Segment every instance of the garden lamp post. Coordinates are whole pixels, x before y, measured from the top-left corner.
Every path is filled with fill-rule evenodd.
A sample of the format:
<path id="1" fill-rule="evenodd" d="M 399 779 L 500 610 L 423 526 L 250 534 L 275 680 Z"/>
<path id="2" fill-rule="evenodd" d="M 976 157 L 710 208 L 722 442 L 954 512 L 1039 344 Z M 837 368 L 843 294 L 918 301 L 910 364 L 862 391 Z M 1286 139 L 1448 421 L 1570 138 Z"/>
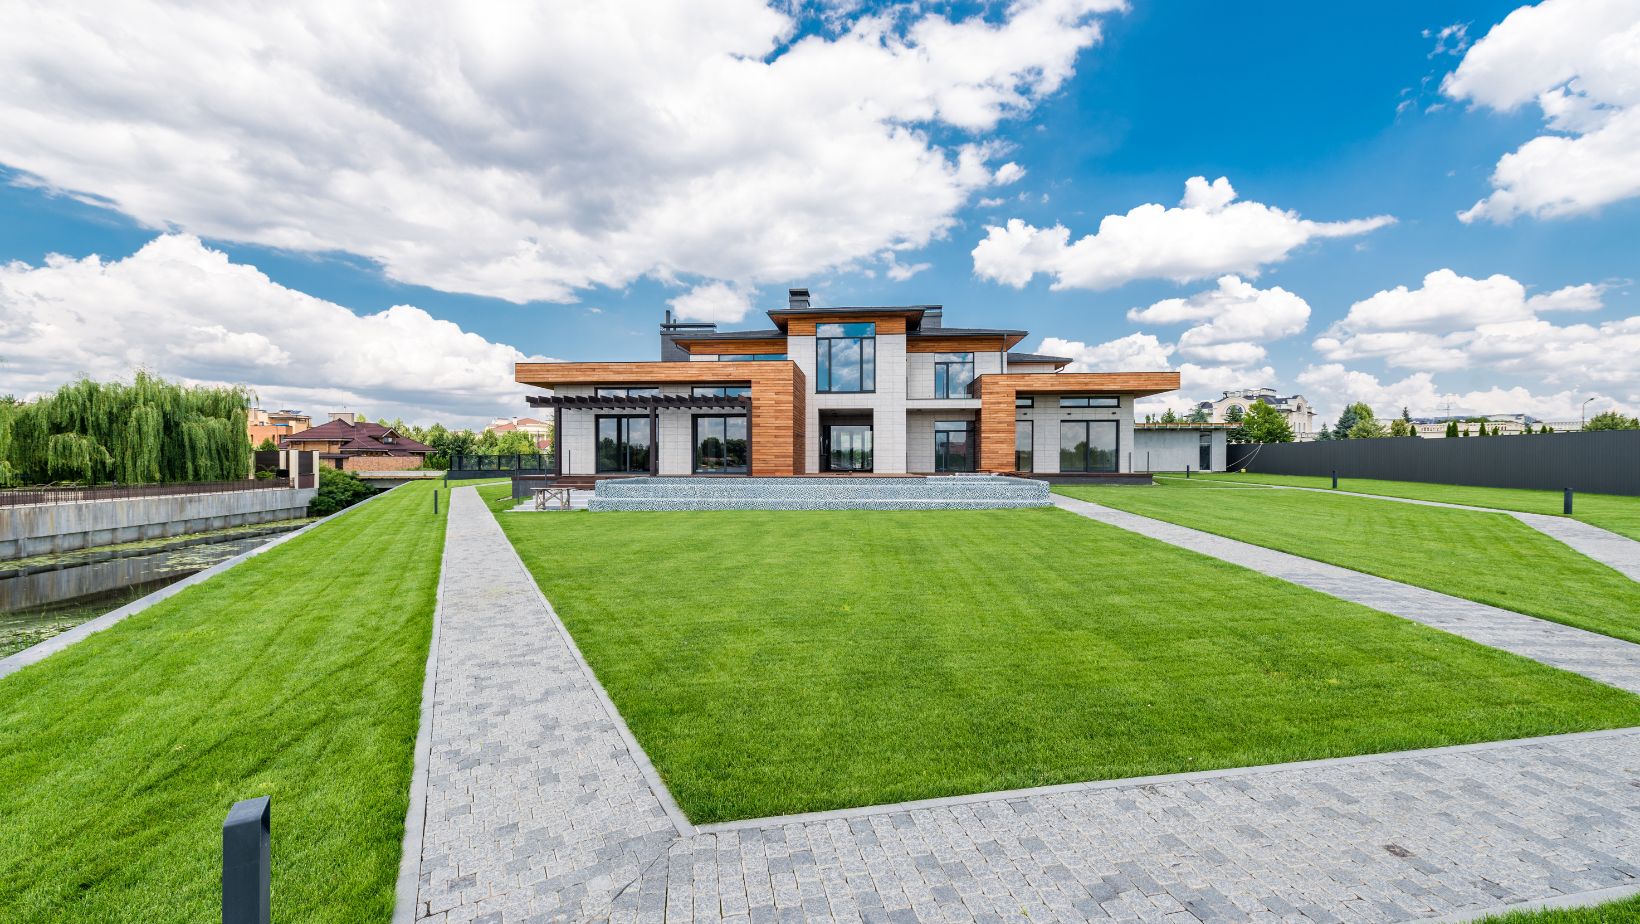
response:
<path id="1" fill-rule="evenodd" d="M 1596 399 L 1592 396 L 1586 399 L 1580 406 L 1580 431 L 1586 426 L 1586 408 L 1587 404 Z"/>

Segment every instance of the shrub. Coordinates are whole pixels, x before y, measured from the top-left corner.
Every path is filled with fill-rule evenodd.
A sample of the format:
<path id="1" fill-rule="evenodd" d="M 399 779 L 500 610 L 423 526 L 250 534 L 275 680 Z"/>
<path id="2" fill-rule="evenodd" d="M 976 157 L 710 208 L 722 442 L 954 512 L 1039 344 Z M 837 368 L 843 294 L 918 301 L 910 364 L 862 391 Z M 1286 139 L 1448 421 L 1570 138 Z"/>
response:
<path id="1" fill-rule="evenodd" d="M 308 509 L 309 516 L 326 516 L 344 509 L 376 492 L 355 473 L 322 466 L 319 472 L 319 488 Z"/>

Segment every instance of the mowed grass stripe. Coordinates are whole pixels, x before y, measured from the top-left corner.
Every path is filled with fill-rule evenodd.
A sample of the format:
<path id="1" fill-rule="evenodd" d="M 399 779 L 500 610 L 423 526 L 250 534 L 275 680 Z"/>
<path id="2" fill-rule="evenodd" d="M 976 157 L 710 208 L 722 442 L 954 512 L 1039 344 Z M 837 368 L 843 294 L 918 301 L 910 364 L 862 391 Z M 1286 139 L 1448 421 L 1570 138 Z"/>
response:
<path id="1" fill-rule="evenodd" d="M 194 922 L 220 919 L 220 824 L 233 801 L 258 795 L 272 796 L 274 916 L 282 922 L 387 920 L 391 911 L 445 521 L 431 514 L 431 484 L 417 483 L 398 489 L 118 624 L 0 682 L 0 919 L 21 921 Z"/>
<path id="2" fill-rule="evenodd" d="M 498 518 L 686 813 L 700 823 L 1070 782 L 1389 751 L 1640 724 L 1640 699 L 1590 680 L 1054 509 L 1037 510 L 506 514 Z"/>
<path id="3" fill-rule="evenodd" d="M 1152 487 L 1055 487 L 1061 494 L 1397 581 L 1640 643 L 1640 584 L 1505 514 L 1406 504 L 1321 492 L 1226 488 L 1209 481 L 1168 479 Z"/>
<path id="4" fill-rule="evenodd" d="M 1339 490 L 1359 493 L 1432 501 L 1547 515 L 1561 515 L 1563 510 L 1562 491 L 1516 489 L 1350 478 L 1340 479 Z M 1640 541 L 1640 497 L 1579 492 L 1575 494 L 1573 518 Z M 1331 479 L 1327 477 L 1262 474 L 1214 473 L 1197 478 L 1256 484 L 1269 484 L 1330 489 Z"/>

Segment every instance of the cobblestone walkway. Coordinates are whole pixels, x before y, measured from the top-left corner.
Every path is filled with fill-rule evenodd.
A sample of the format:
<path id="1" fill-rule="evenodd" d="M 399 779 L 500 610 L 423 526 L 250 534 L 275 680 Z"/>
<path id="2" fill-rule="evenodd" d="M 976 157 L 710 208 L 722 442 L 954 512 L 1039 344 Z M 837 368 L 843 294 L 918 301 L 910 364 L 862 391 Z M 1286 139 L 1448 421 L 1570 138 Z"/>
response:
<path id="1" fill-rule="evenodd" d="M 1056 494 L 1052 499 L 1057 506 L 1089 518 L 1220 559 L 1388 613 L 1438 628 L 1484 644 L 1584 675 L 1613 686 L 1640 693 L 1640 646 L 1599 634 L 1354 571 L 1321 562 Z"/>
<path id="2" fill-rule="evenodd" d="M 452 497 L 437 665 L 426 822 L 415 918 L 443 923 L 532 921 L 701 922 L 1019 922 L 1081 921 L 1210 922 L 1388 922 L 1439 918 L 1570 895 L 1606 894 L 1640 885 L 1640 729 L 1308 763 L 1067 786 L 693 828 L 668 813 L 669 800 L 658 786 L 488 512 L 472 491 L 459 488 Z"/>
<path id="3" fill-rule="evenodd" d="M 1620 572 L 1632 580 L 1640 581 L 1640 542 L 1582 521 L 1564 517 L 1409 498 L 1289 485 L 1260 484 L 1253 482 L 1226 483 L 1225 487 L 1262 489 L 1308 491 L 1419 505 L 1492 513 L 1510 516 L 1582 554 Z"/>

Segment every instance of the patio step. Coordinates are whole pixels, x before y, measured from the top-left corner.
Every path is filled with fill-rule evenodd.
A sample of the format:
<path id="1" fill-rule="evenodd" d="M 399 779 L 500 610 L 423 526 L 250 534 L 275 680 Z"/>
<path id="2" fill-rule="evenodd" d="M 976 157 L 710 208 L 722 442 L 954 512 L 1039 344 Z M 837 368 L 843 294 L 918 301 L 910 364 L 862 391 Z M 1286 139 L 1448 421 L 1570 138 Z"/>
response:
<path id="1" fill-rule="evenodd" d="M 1010 477 L 982 475 L 966 476 L 823 478 L 711 478 L 669 477 L 639 478 L 600 482 L 588 506 L 592 511 L 747 509 L 790 510 L 879 509 L 985 509 L 1048 506 L 1050 490 L 1044 482 Z"/>

